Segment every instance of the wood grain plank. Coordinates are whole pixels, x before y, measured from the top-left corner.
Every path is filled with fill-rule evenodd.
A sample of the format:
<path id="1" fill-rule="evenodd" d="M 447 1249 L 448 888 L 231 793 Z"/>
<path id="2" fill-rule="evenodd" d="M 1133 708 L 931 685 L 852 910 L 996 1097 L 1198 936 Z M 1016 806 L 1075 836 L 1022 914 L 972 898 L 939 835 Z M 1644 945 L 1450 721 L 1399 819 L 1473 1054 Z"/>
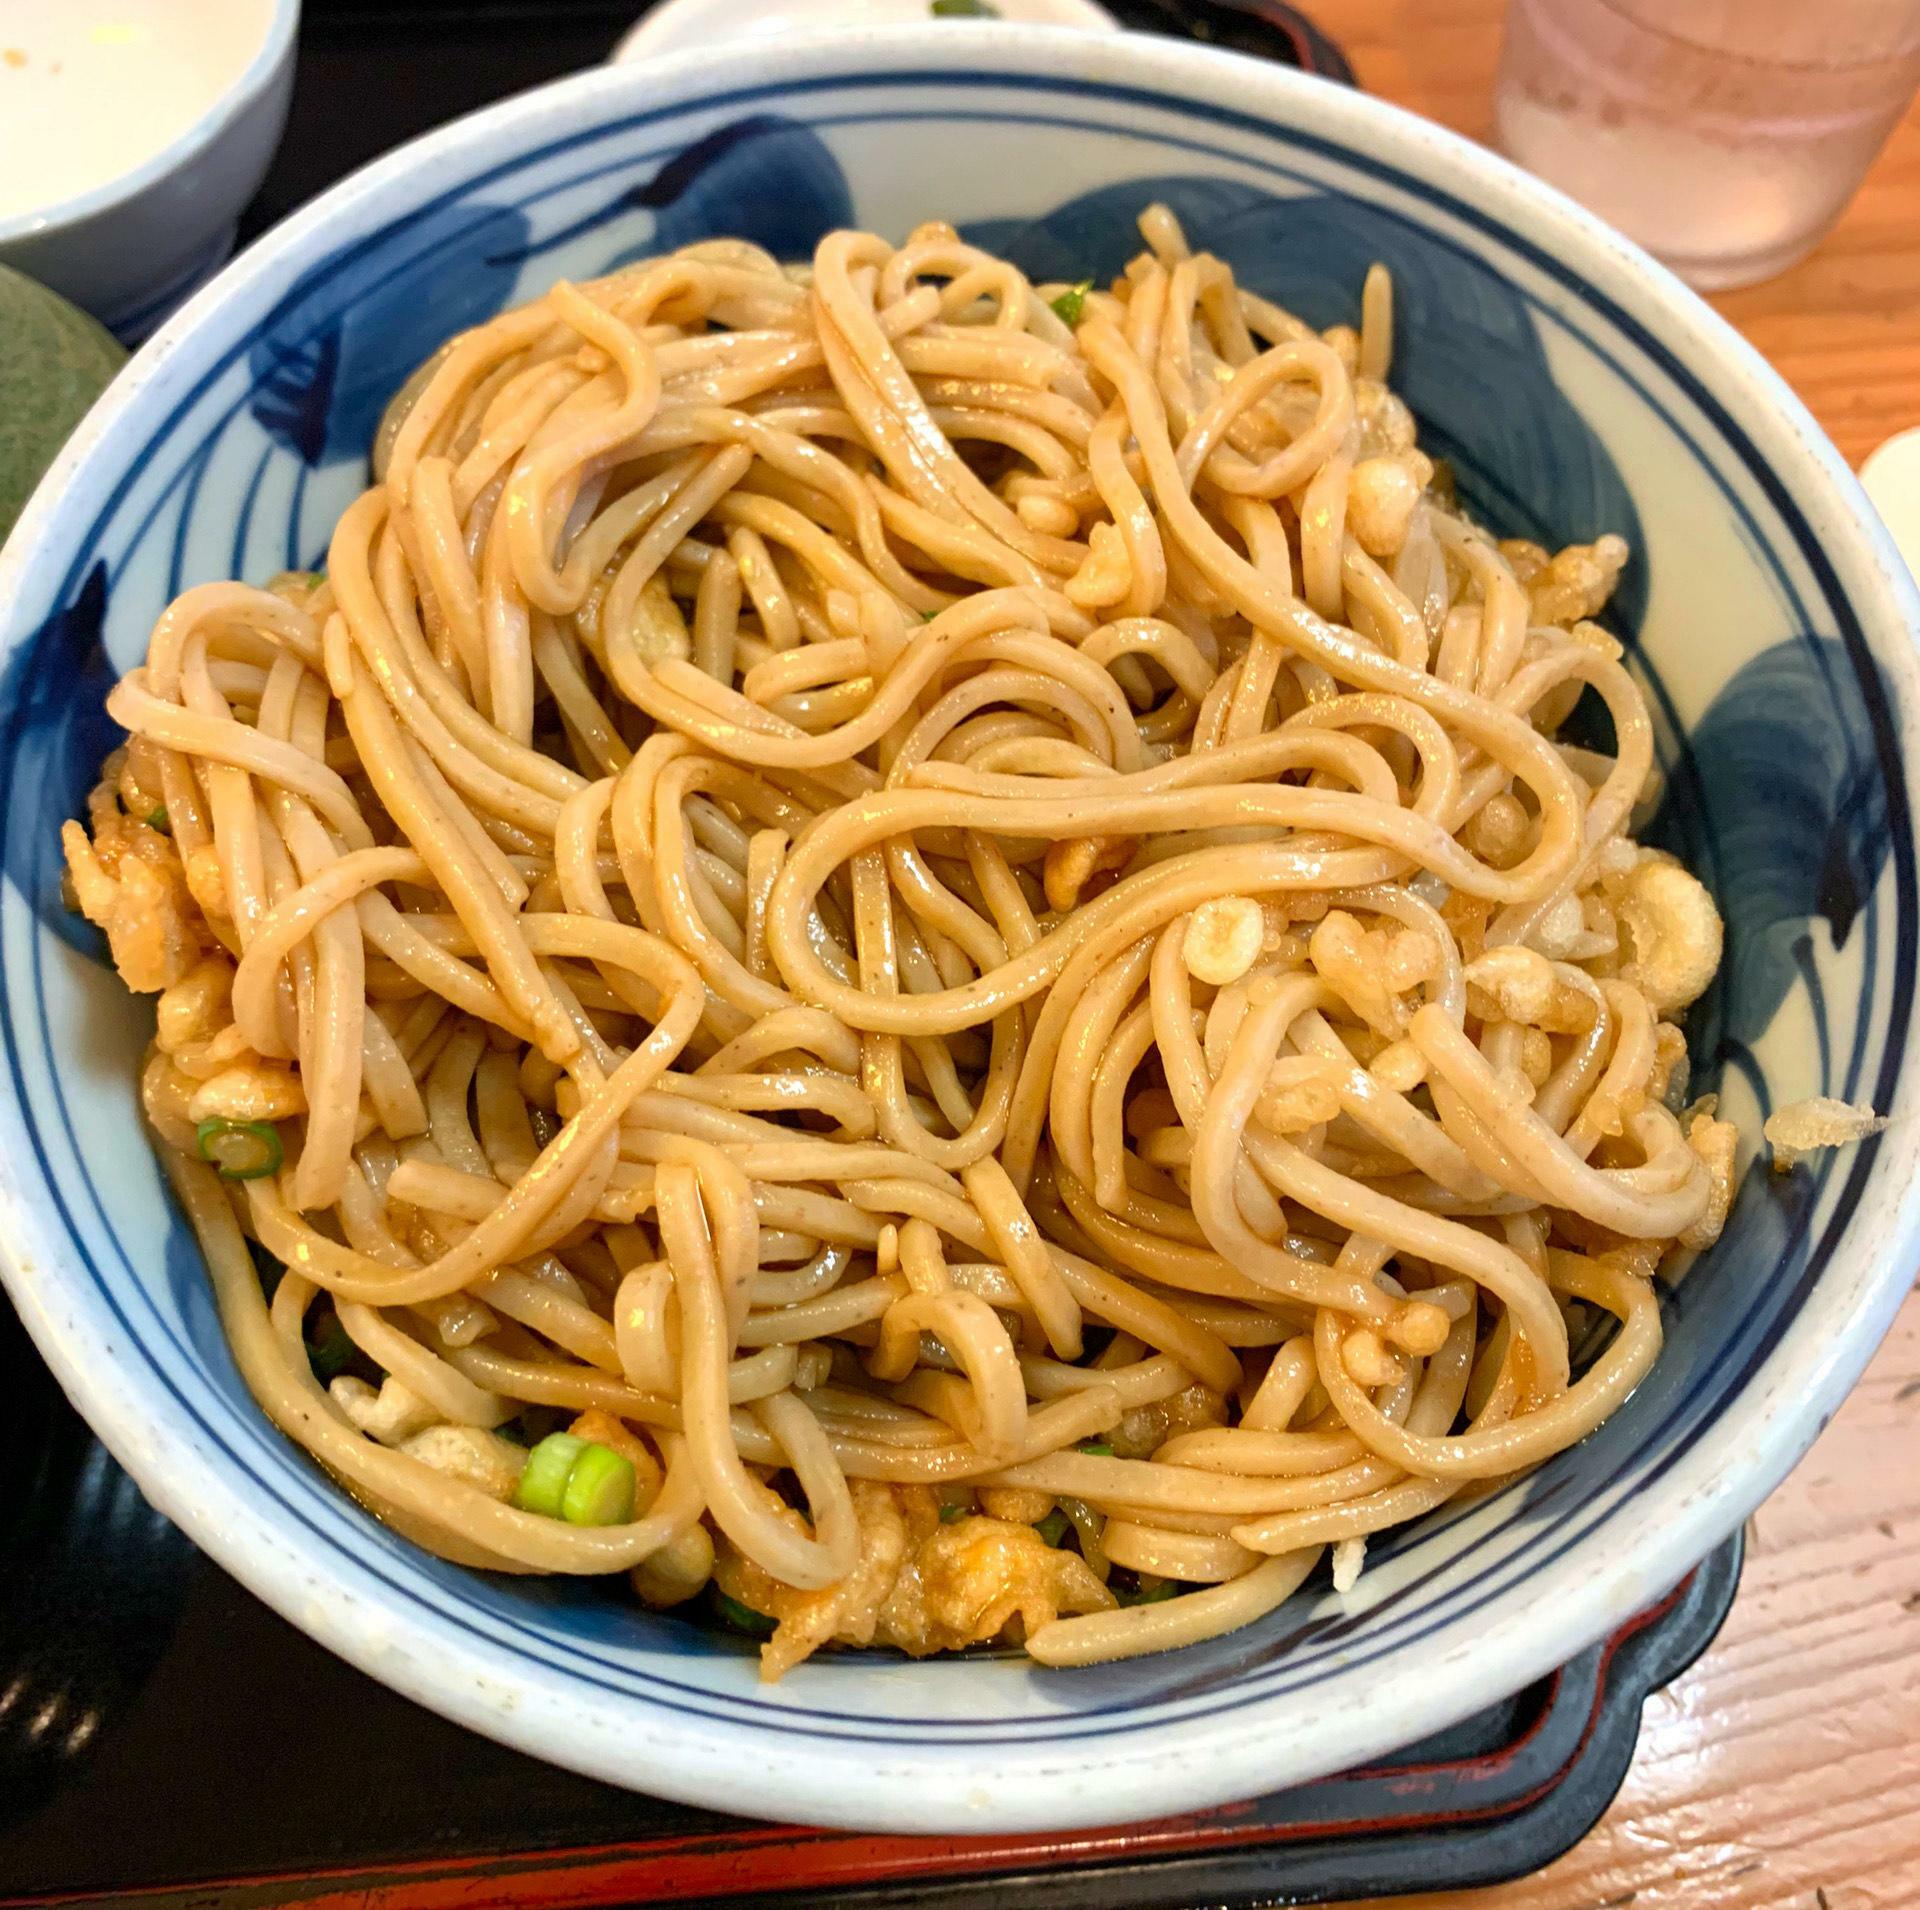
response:
<path id="1" fill-rule="evenodd" d="M 1742 1589 L 1720 1640 L 1695 1668 L 1646 1707 L 1634 1769 L 1603 1823 L 1574 1851 L 1536 1876 L 1491 1890 L 1401 1900 L 1405 1910 L 1913 1910 L 1920 1905 L 1920 1292 L 1914 1293 L 1866 1377 L 1807 1458 L 1754 1521 Z M 1779 370 L 1854 465 L 1891 433 L 1920 423 L 1920 109 L 1909 111 L 1835 231 L 1801 265 L 1769 282 L 1712 301 Z M 1347 47 L 1364 86 L 1473 137 L 1487 138 L 1503 8 L 1499 0 L 1310 0 L 1317 19 Z"/>
<path id="2" fill-rule="evenodd" d="M 1759 1905 L 1834 1910 L 1909 1910 L 1920 1901 L 1920 1465 L 1920 1294 L 1911 1295 L 1869 1372 L 1796 1473 L 1753 1521 L 1743 1585 L 1721 1638 L 1696 1667 L 1647 1705 L 1634 1767 L 1602 1825 L 1575 1850 L 1537 1875 L 1497 1889 L 1402 1899 L 1408 1910 L 1758 1910 Z"/>

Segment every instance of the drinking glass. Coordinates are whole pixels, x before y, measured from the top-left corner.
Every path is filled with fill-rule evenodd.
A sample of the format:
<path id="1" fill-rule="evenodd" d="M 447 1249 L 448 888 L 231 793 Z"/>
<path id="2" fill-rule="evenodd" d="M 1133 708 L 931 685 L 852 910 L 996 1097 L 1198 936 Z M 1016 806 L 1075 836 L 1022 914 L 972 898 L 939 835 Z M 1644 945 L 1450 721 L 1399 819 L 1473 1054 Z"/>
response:
<path id="1" fill-rule="evenodd" d="M 1701 288 L 1729 288 L 1773 275 L 1809 251 L 1838 217 L 1920 83 L 1920 0 L 1532 0 L 1511 0 L 1496 97 L 1497 137 L 1507 155 L 1579 199 Z"/>

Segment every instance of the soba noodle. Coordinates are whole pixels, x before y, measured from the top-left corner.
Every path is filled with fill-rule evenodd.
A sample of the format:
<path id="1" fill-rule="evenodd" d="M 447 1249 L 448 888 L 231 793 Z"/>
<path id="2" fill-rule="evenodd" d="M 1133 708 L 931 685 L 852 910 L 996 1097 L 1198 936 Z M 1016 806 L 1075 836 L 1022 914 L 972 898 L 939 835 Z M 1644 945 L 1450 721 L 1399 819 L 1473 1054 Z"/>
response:
<path id="1" fill-rule="evenodd" d="M 1153 208 L 1144 251 L 1108 289 L 1041 287 L 934 223 L 900 245 L 839 231 L 799 270 L 723 240 L 551 293 L 454 339 L 402 394 L 374 446 L 376 481 L 339 519 L 323 573 L 187 590 L 108 704 L 130 736 L 66 840 L 74 892 L 132 987 L 160 994 L 142 1096 L 247 1383 L 271 1419 L 400 1533 L 455 1561 L 509 1571 L 629 1575 L 641 1598 L 777 1618 L 769 1676 L 831 1640 L 935 1650 L 1006 1635 L 1054 1666 L 1160 1650 L 1243 1626 L 1287 1598 L 1331 1546 L 1345 1587 L 1370 1536 L 1537 1464 L 1598 1426 L 1644 1376 L 1661 1343 L 1655 1267 L 1718 1232 L 1731 1187 L 1732 1129 L 1687 1097 L 1681 1013 L 1717 967 L 1721 926 L 1700 883 L 1629 833 L 1654 777 L 1648 716 L 1599 614 L 1628 553 L 1613 536 L 1559 552 L 1492 540 L 1464 516 L 1390 388 L 1391 287 L 1376 267 L 1356 330 L 1321 332 L 1246 290 Z M 559 1424 L 633 1468 L 610 1524 L 526 1509 L 527 1443 Z M 1553 740 L 1583 696 L 1611 719 L 1611 754 Z"/>

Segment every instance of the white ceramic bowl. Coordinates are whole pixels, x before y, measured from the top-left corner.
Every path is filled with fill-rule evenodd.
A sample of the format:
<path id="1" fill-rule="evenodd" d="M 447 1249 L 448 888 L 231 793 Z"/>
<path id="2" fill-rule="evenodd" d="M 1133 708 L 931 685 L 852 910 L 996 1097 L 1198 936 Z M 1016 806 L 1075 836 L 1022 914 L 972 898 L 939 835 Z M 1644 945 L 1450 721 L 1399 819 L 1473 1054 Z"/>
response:
<path id="1" fill-rule="evenodd" d="M 299 0 L 268 0 L 263 42 L 230 84 L 195 122 L 142 163 L 86 192 L 0 220 L 0 260 L 81 305 L 128 342 L 138 339 L 224 262 L 232 249 L 237 218 L 262 181 L 284 130 L 292 81 Z M 155 30 L 186 34 L 203 31 L 189 3 L 155 15 Z M 12 79 L 31 84 L 38 70 L 28 66 Z M 52 0 L 52 5 L 80 7 L 84 0 Z M 85 137 L 84 123 L 75 124 L 73 137 Z"/>
<path id="2" fill-rule="evenodd" d="M 783 39 L 808 28 L 863 29 L 926 22 L 931 0 L 656 0 L 619 41 L 609 57 L 616 62 L 651 61 L 670 54 L 703 50 L 738 41 Z M 994 13 L 1003 20 L 1025 24 L 1064 26 L 1096 31 L 1118 31 L 1118 24 L 1096 0 L 994 0 Z M 963 33 L 979 23 L 977 16 L 947 18 L 944 29 Z"/>
<path id="3" fill-rule="evenodd" d="M 0 777 L 9 792 L 0 905 L 0 1238 L 16 1303 L 63 1385 L 160 1507 L 245 1583 L 324 1643 L 414 1698 L 523 1749 L 621 1783 L 754 1814 L 906 1831 L 1049 1828 L 1143 1817 L 1239 1798 L 1381 1753 L 1512 1692 L 1663 1593 L 1783 1477 L 1856 1377 L 1912 1277 L 1920 1171 L 1908 1037 L 1916 954 L 1914 593 L 1849 474 L 1779 379 L 1680 284 L 1581 212 L 1478 148 L 1353 92 L 1207 51 L 1112 36 L 941 26 L 749 47 L 584 76 L 460 122 L 362 173 L 274 232 L 165 327 L 85 424 L 0 557 Z M 1243 1633 L 1171 1656 L 1063 1674 L 1009 1656 L 959 1663 L 829 1654 L 764 1689 L 746 1649 L 591 1585 L 488 1578 L 431 1560 L 367 1519 L 254 1411 L 229 1362 L 189 1235 L 169 1207 L 136 1122 L 133 1074 L 144 1022 L 59 902 L 56 839 L 110 738 L 98 701 L 170 595 L 191 581 L 313 562 L 364 473 L 364 445 L 385 396 L 440 337 L 550 283 L 650 249 L 736 228 L 791 256 L 849 218 L 894 233 L 938 213 L 1052 278 L 1113 271 L 1133 249 L 1132 216 L 1152 197 L 1170 200 L 1196 240 L 1320 324 L 1351 314 L 1369 260 L 1393 266 L 1402 333 L 1395 378 L 1485 519 L 1554 543 L 1622 529 L 1640 554 L 1618 610 L 1650 692 L 1671 793 L 1656 830 L 1712 883 L 1730 927 L 1727 968 L 1694 1019 L 1701 1066 L 1751 1133 L 1768 1104 L 1824 1090 L 1893 1112 L 1887 1134 L 1784 1179 L 1750 1166 L 1725 1239 L 1672 1294 L 1657 1371 L 1600 1433 L 1510 1490 L 1382 1541 L 1344 1602 L 1319 1585 Z"/>

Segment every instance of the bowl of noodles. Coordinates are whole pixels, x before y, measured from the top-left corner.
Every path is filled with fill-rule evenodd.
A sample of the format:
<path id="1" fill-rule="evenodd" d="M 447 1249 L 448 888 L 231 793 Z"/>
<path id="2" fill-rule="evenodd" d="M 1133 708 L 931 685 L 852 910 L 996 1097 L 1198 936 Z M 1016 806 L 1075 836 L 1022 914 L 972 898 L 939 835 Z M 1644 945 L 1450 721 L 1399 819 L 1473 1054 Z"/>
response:
<path id="1" fill-rule="evenodd" d="M 1858 1374 L 1910 1278 L 1914 593 L 1848 475 L 1797 402 L 1720 320 L 1620 238 L 1486 153 L 1370 99 L 1207 51 L 985 26 L 840 35 L 587 75 L 464 120 L 354 177 L 253 248 L 144 349 L 67 450 L 0 558 L 7 763 L 0 1245 L 13 1298 L 58 1379 L 159 1508 L 261 1597 L 374 1677 L 486 1734 L 618 1784 L 806 1823 L 945 1832 L 1110 1823 L 1240 1799 L 1381 1753 L 1515 1690 L 1662 1595 L 1785 1475 Z"/>

